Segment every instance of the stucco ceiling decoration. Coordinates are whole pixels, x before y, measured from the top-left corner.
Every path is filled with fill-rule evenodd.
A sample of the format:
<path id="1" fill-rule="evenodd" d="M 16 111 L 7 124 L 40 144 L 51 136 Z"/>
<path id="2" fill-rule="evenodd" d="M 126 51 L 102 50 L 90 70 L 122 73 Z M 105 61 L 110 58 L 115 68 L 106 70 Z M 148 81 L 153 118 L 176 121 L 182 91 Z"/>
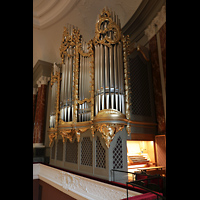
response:
<path id="1" fill-rule="evenodd" d="M 33 27 L 39 29 L 43 29 L 53 24 L 69 13 L 78 2 L 80 0 L 33 0 Z"/>

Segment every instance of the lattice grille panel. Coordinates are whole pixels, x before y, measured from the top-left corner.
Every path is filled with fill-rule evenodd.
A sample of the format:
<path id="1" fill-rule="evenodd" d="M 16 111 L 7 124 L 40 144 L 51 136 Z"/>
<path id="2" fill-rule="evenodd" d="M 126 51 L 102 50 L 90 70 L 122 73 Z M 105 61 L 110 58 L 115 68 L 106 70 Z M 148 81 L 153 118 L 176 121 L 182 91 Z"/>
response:
<path id="1" fill-rule="evenodd" d="M 123 161 L 122 146 L 122 140 L 120 136 L 119 135 L 119 139 L 118 137 L 114 150 L 113 148 L 113 169 L 122 169 L 123 167 Z"/>
<path id="2" fill-rule="evenodd" d="M 101 144 L 99 137 L 97 137 L 96 144 L 96 167 L 102 168 L 106 168 L 106 161 L 105 150 Z"/>
<path id="3" fill-rule="evenodd" d="M 132 114 L 146 116 L 150 116 L 152 115 L 151 110 L 150 93 L 149 88 L 148 69 L 148 65 L 142 62 L 139 56 L 137 56 L 133 59 L 130 59 L 130 76 L 131 76 L 130 80 L 131 86 L 131 97 L 132 107 L 131 105 L 132 111 L 131 109 Z"/>
<path id="4" fill-rule="evenodd" d="M 57 160 L 58 160 L 62 161 L 63 159 L 63 143 L 62 139 L 59 139 L 57 143 Z"/>
<path id="5" fill-rule="evenodd" d="M 72 143 L 68 140 L 67 139 L 66 145 L 66 149 L 65 160 L 66 162 L 75 163 L 77 164 L 78 152 L 78 144 L 76 140 Z"/>
<path id="6" fill-rule="evenodd" d="M 91 142 L 90 137 L 84 137 L 81 143 L 81 165 L 93 166 L 92 165 L 92 140 Z"/>

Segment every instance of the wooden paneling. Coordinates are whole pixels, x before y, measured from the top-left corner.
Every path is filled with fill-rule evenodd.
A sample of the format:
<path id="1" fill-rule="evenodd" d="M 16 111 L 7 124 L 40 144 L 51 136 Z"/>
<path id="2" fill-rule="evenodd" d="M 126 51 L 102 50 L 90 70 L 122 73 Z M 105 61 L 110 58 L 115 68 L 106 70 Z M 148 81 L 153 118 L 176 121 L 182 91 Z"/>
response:
<path id="1" fill-rule="evenodd" d="M 39 179 L 34 179 L 33 182 L 33 200 L 38 200 L 39 188 Z"/>

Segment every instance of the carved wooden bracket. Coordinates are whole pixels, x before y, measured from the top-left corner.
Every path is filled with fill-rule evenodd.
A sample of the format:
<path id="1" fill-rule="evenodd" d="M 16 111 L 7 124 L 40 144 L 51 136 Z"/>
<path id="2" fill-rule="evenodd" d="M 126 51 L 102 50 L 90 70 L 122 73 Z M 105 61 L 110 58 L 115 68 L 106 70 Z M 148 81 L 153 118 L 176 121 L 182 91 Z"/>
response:
<path id="1" fill-rule="evenodd" d="M 105 141 L 107 148 L 111 147 L 110 146 L 110 144 L 114 137 L 117 132 L 122 130 L 124 127 L 124 125 L 120 124 L 106 123 L 105 124 L 101 124 L 94 126 L 97 128 L 95 129 L 102 133 L 102 137 Z"/>

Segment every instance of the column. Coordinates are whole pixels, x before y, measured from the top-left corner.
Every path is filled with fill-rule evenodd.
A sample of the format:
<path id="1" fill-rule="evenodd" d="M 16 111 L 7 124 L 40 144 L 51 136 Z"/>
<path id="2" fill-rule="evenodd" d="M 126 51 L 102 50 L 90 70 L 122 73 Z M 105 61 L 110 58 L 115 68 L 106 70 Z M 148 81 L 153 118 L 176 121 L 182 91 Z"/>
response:
<path id="1" fill-rule="evenodd" d="M 41 76 L 37 82 L 38 88 L 38 92 L 36 109 L 35 118 L 35 122 L 33 136 L 33 147 L 44 147 L 43 142 L 44 142 L 45 126 L 45 113 L 46 97 L 47 85 L 50 78 L 43 76 Z"/>

